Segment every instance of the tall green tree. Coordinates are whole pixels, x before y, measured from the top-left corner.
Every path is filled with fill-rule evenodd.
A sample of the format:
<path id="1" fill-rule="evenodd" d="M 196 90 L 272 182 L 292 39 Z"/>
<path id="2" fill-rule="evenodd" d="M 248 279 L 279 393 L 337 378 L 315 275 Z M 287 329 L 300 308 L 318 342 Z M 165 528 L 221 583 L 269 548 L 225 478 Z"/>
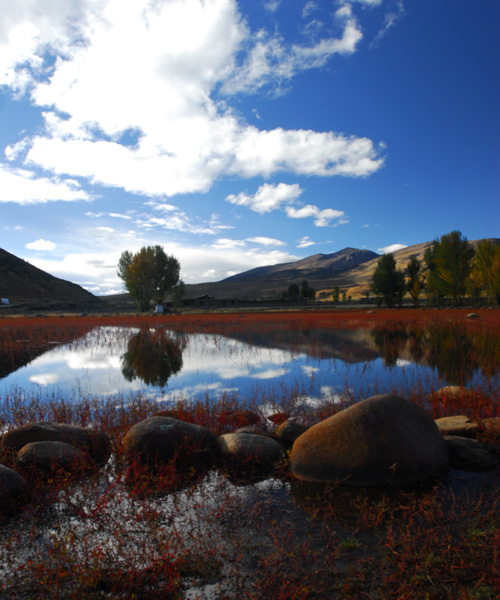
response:
<path id="1" fill-rule="evenodd" d="M 340 294 L 339 286 L 335 285 L 333 288 L 332 293 L 332 299 L 334 303 L 338 303 Z"/>
<path id="2" fill-rule="evenodd" d="M 409 293 L 413 301 L 414 307 L 418 309 L 419 303 L 419 299 L 424 287 L 424 279 L 422 273 L 422 267 L 421 262 L 417 259 L 416 255 L 412 255 L 409 260 L 406 267 L 406 272 L 408 279 L 406 286 Z"/>
<path id="3" fill-rule="evenodd" d="M 152 299 L 161 304 L 166 296 L 179 282 L 180 266 L 179 261 L 174 257 L 166 254 L 160 245 L 141 248 L 135 255 L 128 251 L 124 251 L 120 257 L 117 272 L 119 277 L 123 280 L 125 288 L 131 296 L 137 300 L 141 311 L 147 311 Z"/>
<path id="4" fill-rule="evenodd" d="M 455 230 L 448 234 L 442 235 L 439 241 L 436 240 L 433 245 L 435 251 L 434 260 L 437 275 L 441 283 L 441 288 L 444 295 L 450 297 L 453 306 L 458 306 L 462 304 L 472 266 L 472 260 L 474 256 L 474 249 L 469 243 L 466 237 L 461 234 L 461 232 Z"/>
<path id="5" fill-rule="evenodd" d="M 392 253 L 382 255 L 377 263 L 377 267 L 372 277 L 371 286 L 371 291 L 381 300 L 383 304 L 389 308 L 397 305 L 401 305 L 406 288 L 404 274 L 396 268 L 396 263 Z"/>

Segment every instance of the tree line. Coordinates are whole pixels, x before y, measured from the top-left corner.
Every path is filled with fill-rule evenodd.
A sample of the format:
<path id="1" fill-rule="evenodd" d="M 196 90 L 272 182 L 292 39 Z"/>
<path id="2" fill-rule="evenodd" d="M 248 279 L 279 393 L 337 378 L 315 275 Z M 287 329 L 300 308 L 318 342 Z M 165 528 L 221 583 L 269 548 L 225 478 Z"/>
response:
<path id="1" fill-rule="evenodd" d="M 404 270 L 397 269 L 394 257 L 391 253 L 383 255 L 379 260 L 371 281 L 370 290 L 376 297 L 377 304 L 389 307 L 400 306 L 406 293 L 410 295 L 415 307 L 419 307 L 421 295 L 425 292 L 428 305 L 439 308 L 445 306 L 463 306 L 466 295 L 474 305 L 484 302 L 489 305 L 500 304 L 500 246 L 489 240 L 481 240 L 475 249 L 459 231 L 453 231 L 438 238 L 425 250 L 423 261 L 419 261 L 415 255 L 410 258 Z"/>

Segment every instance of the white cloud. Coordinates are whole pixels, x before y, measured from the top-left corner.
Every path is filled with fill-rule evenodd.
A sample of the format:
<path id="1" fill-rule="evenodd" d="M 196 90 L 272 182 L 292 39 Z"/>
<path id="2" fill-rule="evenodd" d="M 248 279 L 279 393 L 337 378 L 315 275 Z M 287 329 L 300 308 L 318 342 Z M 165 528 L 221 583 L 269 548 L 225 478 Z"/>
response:
<path id="1" fill-rule="evenodd" d="M 299 240 L 297 246 L 297 248 L 306 248 L 317 244 L 313 241 L 307 236 L 305 236 Z"/>
<path id="2" fill-rule="evenodd" d="M 398 250 L 403 249 L 407 247 L 407 245 L 402 244 L 398 243 L 394 243 L 396 244 L 389 245 L 385 247 L 381 248 L 378 249 L 378 252 L 384 254 L 392 253 Z"/>
<path id="3" fill-rule="evenodd" d="M 68 201 L 91 200 L 90 196 L 84 191 L 79 186 L 74 180 L 61 180 L 58 178 L 37 177 L 34 172 L 23 169 L 14 169 L 0 163 L 0 202 L 11 202 L 24 205 L 51 202 L 52 201 Z"/>
<path id="4" fill-rule="evenodd" d="M 312 0 L 308 0 L 310 1 L 307 1 L 303 8 L 302 13 L 302 17 L 304 18 L 308 17 L 311 13 L 318 9 L 318 4 L 314 1 Z"/>
<path id="5" fill-rule="evenodd" d="M 312 217 L 315 219 L 314 223 L 316 227 L 324 227 L 347 223 L 349 221 L 345 218 L 345 212 L 333 209 L 324 209 L 322 210 L 318 207 L 314 205 L 306 205 L 300 208 L 296 208 L 289 206 L 285 208 L 288 217 L 296 219 Z M 336 221 L 338 222 L 332 225 L 332 221 Z"/>
<path id="6" fill-rule="evenodd" d="M 284 204 L 288 203 L 295 200 L 302 194 L 302 190 L 298 184 L 290 185 L 282 183 L 277 185 L 269 184 L 265 184 L 259 187 L 256 193 L 252 196 L 242 192 L 236 195 L 232 194 L 226 197 L 226 201 L 236 205 L 249 207 L 252 210 L 260 214 L 264 214 L 280 208 Z"/>
<path id="7" fill-rule="evenodd" d="M 272 238 L 266 237 L 259 236 L 255 237 L 247 238 L 247 241 L 259 244 L 266 246 L 284 246 L 287 244 L 286 243 L 280 240 Z"/>
<path id="8" fill-rule="evenodd" d="M 276 88 L 302 70 L 321 66 L 335 54 L 353 53 L 362 34 L 352 16 L 341 16 L 342 36 L 326 38 L 311 46 L 292 46 L 276 34 L 254 33 L 242 19 L 235 0 L 159 0 L 147 4 L 140 0 L 36 0 L 18 0 L 3 11 L 8 15 L 0 28 L 0 50 L 6 50 L 0 62 L 3 81 L 12 90 L 31 89 L 32 102 L 45 108 L 45 131 L 11 148 L 11 159 L 26 154 L 27 162 L 56 174 L 82 177 L 99 184 L 154 197 L 208 191 L 216 179 L 228 174 L 241 177 L 266 176 L 282 171 L 319 176 L 367 176 L 382 167 L 383 159 L 371 140 L 327 132 L 276 129 L 268 131 L 249 126 L 216 98 L 220 88 L 227 94 L 254 90 L 270 82 Z M 133 146 L 123 142 L 124 135 L 132 132 Z"/>
<path id="9" fill-rule="evenodd" d="M 238 248 L 246 246 L 246 242 L 241 240 L 235 240 L 224 238 L 219 238 L 212 246 L 213 248 L 224 249 L 229 249 Z"/>
<path id="10" fill-rule="evenodd" d="M 42 251 L 49 250 L 53 250 L 57 247 L 55 243 L 47 240 L 41 239 L 26 244 L 25 247 L 32 250 L 37 250 Z"/>

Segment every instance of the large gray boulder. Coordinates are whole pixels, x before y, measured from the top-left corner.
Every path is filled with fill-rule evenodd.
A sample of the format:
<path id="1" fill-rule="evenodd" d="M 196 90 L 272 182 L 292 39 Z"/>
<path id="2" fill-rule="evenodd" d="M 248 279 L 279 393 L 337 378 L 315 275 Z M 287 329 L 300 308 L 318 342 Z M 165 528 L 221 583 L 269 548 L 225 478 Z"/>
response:
<path id="1" fill-rule="evenodd" d="M 331 482 L 361 486 L 402 486 L 422 481 L 449 465 L 449 450 L 431 417 L 416 405 L 396 395 L 386 394 L 368 398 L 340 412 L 310 428 L 295 441 L 291 454 L 291 470 L 294 476 L 303 481 Z"/>
<path id="2" fill-rule="evenodd" d="M 34 442 L 51 441 L 63 442 L 71 445 L 88 454 L 98 464 L 103 464 L 108 460 L 111 450 L 111 444 L 108 435 L 103 432 L 88 428 L 80 427 L 68 424 L 52 422 L 32 422 L 9 431 L 3 435 L 1 442 L 3 447 L 12 449 L 17 452 L 26 445 Z"/>
<path id="3" fill-rule="evenodd" d="M 131 427 L 126 434 L 123 441 L 124 453 L 125 457 L 131 462 L 136 460 L 144 464 L 165 463 L 175 459 L 181 464 L 200 466 L 211 458 L 215 446 L 216 438 L 208 429 L 198 425 L 181 421 L 171 417 L 155 416 L 144 420 Z"/>

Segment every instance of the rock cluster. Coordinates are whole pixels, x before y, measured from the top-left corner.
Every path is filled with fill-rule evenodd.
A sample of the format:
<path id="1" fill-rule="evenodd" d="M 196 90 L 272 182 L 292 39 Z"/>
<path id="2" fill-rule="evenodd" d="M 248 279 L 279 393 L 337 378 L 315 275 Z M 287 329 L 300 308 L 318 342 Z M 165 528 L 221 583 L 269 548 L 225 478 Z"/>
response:
<path id="1" fill-rule="evenodd" d="M 233 479 L 247 475 L 261 474 L 265 476 L 284 465 L 289 452 L 290 472 L 296 480 L 308 482 L 331 482 L 348 486 L 399 487 L 418 483 L 450 467 L 463 470 L 482 471 L 497 468 L 500 463 L 493 449 L 475 438 L 479 432 L 487 432 L 490 438 L 500 438 L 500 418 L 492 418 L 476 423 L 461 415 L 433 420 L 423 409 L 399 396 L 386 394 L 365 399 L 309 428 L 287 417 L 271 435 L 258 425 L 258 419 L 247 413 L 238 413 L 233 422 L 247 425 L 218 437 L 205 428 L 164 414 L 151 417 L 132 426 L 123 438 L 123 455 L 127 463 L 155 470 L 162 465 L 171 465 L 181 474 L 202 468 L 221 467 Z M 111 452 L 111 443 L 107 434 L 91 429 L 58 423 L 38 422 L 16 428 L 3 435 L 1 442 L 4 452 L 12 453 L 19 472 L 0 464 L 0 507 L 20 506 L 26 496 L 28 487 L 25 478 L 35 473 L 43 475 L 64 472 L 80 475 L 107 462 Z"/>

